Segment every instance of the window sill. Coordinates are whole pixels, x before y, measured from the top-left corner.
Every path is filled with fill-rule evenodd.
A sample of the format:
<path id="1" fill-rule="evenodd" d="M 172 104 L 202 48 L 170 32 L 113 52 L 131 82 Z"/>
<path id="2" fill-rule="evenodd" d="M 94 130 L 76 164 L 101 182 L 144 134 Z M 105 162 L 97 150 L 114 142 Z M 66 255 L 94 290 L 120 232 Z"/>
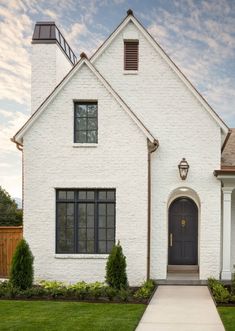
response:
<path id="1" fill-rule="evenodd" d="M 125 75 L 138 75 L 138 70 L 124 70 L 123 73 Z"/>
<path id="2" fill-rule="evenodd" d="M 73 143 L 72 147 L 75 148 L 94 148 L 98 147 L 98 143 Z"/>
<path id="3" fill-rule="evenodd" d="M 107 259 L 109 255 L 107 254 L 56 254 L 53 256 L 57 259 Z"/>

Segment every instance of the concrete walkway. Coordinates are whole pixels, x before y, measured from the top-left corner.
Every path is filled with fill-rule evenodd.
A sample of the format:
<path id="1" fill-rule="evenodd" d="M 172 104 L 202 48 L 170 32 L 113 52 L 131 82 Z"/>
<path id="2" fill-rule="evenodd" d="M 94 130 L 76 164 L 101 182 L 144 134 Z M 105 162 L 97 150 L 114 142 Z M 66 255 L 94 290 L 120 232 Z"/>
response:
<path id="1" fill-rule="evenodd" d="M 145 312 L 136 330 L 137 331 L 214 331 L 225 331 L 223 325 L 207 287 L 205 286 L 159 286 Z"/>

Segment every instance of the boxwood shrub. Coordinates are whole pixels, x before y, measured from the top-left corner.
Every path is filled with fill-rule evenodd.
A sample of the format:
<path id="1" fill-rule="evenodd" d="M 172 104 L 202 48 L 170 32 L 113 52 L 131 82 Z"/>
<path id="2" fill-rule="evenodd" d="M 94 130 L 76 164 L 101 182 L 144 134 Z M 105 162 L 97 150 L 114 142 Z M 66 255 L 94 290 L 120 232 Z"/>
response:
<path id="1" fill-rule="evenodd" d="M 232 296 L 229 292 L 228 290 L 220 281 L 213 278 L 209 278 L 208 281 L 208 285 L 211 290 L 211 291 L 216 302 L 217 303 L 227 303 L 232 300 Z"/>

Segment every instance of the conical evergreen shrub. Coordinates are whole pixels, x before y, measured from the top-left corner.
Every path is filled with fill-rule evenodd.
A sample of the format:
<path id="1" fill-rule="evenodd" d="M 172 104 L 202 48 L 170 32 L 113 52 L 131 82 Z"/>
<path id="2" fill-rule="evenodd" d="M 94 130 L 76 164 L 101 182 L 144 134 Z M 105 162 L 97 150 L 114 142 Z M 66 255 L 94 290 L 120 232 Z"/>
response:
<path id="1" fill-rule="evenodd" d="M 28 244 L 23 238 L 18 244 L 12 259 L 10 275 L 10 281 L 14 287 L 24 290 L 28 288 L 32 287 L 33 281 L 33 261 L 34 259 Z"/>
<path id="2" fill-rule="evenodd" d="M 123 253 L 122 248 L 119 242 L 118 243 L 118 244 L 113 246 L 113 247 L 110 253 L 106 266 L 106 281 L 108 285 L 116 289 L 127 288 L 128 284 L 127 276 L 126 271 L 126 258 Z"/>

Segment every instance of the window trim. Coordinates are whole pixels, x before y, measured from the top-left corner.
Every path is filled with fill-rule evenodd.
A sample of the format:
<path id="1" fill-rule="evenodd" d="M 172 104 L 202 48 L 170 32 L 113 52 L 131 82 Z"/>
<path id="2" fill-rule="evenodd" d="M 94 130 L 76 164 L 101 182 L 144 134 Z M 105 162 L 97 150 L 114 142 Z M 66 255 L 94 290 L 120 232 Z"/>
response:
<path id="1" fill-rule="evenodd" d="M 105 187 L 97 188 L 63 188 L 55 188 L 55 251 L 54 258 L 77 258 L 89 258 L 96 258 L 96 256 L 102 256 L 104 258 L 110 254 L 106 252 L 102 253 L 98 253 L 98 242 L 99 242 L 97 233 L 99 229 L 98 224 L 98 204 L 101 203 L 109 204 L 114 204 L 114 245 L 116 242 L 116 188 L 103 188 Z M 78 226 L 77 207 L 79 202 L 82 203 L 94 203 L 95 207 L 94 223 L 94 252 L 91 253 L 87 252 L 78 252 L 78 232 L 77 228 Z M 58 224 L 57 226 L 58 212 L 57 203 L 61 203 L 59 202 L 66 203 L 74 203 L 74 252 L 70 253 L 68 252 L 64 253 L 62 252 L 58 252 L 58 245 L 57 241 L 58 235 Z M 78 191 L 95 191 L 95 199 L 89 201 L 88 199 L 82 200 L 78 200 Z M 98 197 L 98 192 L 103 190 L 107 192 L 108 191 L 114 191 L 114 200 L 100 200 L 96 197 Z M 74 199 L 69 200 L 65 199 L 58 200 L 58 191 L 75 191 Z M 107 244 L 107 235 L 106 237 L 106 246 Z M 106 235 L 107 233 L 107 225 L 106 227 Z"/>
<path id="2" fill-rule="evenodd" d="M 86 147 L 99 144 L 98 143 L 98 105 L 98 100 L 75 100 L 74 98 L 73 102 L 74 106 L 73 117 L 73 146 L 76 147 Z M 87 105 L 92 104 L 96 104 L 97 106 L 97 113 L 96 117 L 97 121 L 97 125 L 96 132 L 97 130 L 96 137 L 97 138 L 95 143 L 93 142 L 76 142 L 76 105 L 78 105 L 79 104 L 85 104 Z M 90 130 L 91 132 L 92 131 L 94 130 Z M 88 131 L 89 131 L 89 130 L 85 130 Z"/>
<path id="3" fill-rule="evenodd" d="M 98 147 L 98 143 L 73 143 L 72 147 L 75 148 L 94 148 Z"/>
<path id="4" fill-rule="evenodd" d="M 109 255 L 108 253 L 66 253 L 55 253 L 54 256 L 54 258 L 59 259 L 92 259 L 99 259 L 103 260 L 104 259 L 108 259 Z"/>

